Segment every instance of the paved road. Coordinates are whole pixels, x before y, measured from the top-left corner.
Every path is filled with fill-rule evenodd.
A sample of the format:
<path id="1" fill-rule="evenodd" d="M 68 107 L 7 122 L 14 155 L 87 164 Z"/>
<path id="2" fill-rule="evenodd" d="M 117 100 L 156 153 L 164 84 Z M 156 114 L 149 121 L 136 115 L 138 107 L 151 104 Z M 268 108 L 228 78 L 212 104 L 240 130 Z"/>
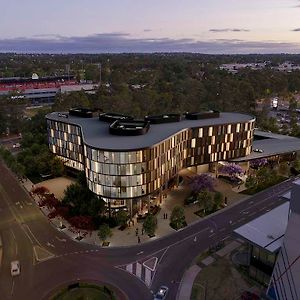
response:
<path id="1" fill-rule="evenodd" d="M 57 230 L 51 225 L 10 171 L 0 164 L 0 232 L 3 242 L 3 259 L 0 274 L 0 289 L 1 299 L 46 299 L 49 292 L 65 283 L 80 280 L 90 280 L 112 284 L 116 286 L 124 292 L 130 300 L 141 299 L 153 299 L 150 290 L 156 290 L 162 283 L 170 287 L 169 299 L 175 299 L 180 281 L 185 270 L 193 260 L 195 256 L 220 240 L 232 234 L 232 230 L 267 211 L 283 202 L 278 196 L 291 187 L 292 179 L 267 190 L 231 207 L 226 208 L 220 213 L 196 223 L 180 231 L 163 238 L 147 243 L 130 247 L 108 248 L 103 248 L 73 241 Z M 119 267 L 138 261 L 145 260 L 154 256 L 158 258 L 158 265 L 149 289 L 141 280 Z M 10 260 L 19 259 L 22 267 L 21 275 L 13 279 L 10 275 Z M 45 249 L 54 256 L 44 261 L 37 261 L 34 249 Z M 196 235 L 197 241 L 193 242 Z"/>

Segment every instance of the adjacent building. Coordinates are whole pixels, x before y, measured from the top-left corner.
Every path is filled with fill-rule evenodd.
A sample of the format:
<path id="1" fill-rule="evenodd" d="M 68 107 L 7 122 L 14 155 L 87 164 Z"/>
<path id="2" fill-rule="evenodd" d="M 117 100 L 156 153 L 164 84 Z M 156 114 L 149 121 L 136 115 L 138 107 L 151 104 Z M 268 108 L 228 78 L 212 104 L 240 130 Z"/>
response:
<path id="1" fill-rule="evenodd" d="M 296 300 L 300 299 L 300 237 L 299 233 L 300 223 L 300 206 L 299 202 L 300 196 L 300 181 L 299 179 L 294 182 L 291 190 L 282 196 L 283 203 L 265 214 L 234 230 L 235 234 L 248 242 L 249 248 L 249 275 L 254 279 L 267 287 L 267 295 L 268 299 L 279 300 Z"/>
<path id="2" fill-rule="evenodd" d="M 11 95 L 11 100 L 20 99 L 27 99 L 31 101 L 31 105 L 48 105 L 54 103 L 55 96 L 59 93 L 66 93 L 83 90 L 87 93 L 94 93 L 98 86 L 97 84 L 89 83 L 82 83 L 77 81 L 74 76 L 70 75 L 57 76 L 47 77 L 40 77 L 36 74 L 33 74 L 32 77 L 24 78 L 26 77 L 0 78 L 0 95 Z"/>

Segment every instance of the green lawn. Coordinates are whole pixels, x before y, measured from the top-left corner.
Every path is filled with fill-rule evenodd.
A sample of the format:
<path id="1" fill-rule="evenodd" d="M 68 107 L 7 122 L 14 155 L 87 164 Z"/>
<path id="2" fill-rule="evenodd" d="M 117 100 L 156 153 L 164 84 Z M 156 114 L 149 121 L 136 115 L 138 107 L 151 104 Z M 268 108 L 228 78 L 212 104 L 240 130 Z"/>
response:
<path id="1" fill-rule="evenodd" d="M 52 300 L 110 300 L 115 299 L 114 297 L 109 295 L 108 293 L 104 291 L 102 287 L 99 287 L 90 285 L 85 287 L 81 286 L 81 287 L 63 291 L 53 298 Z"/>
<path id="2" fill-rule="evenodd" d="M 288 177 L 282 176 L 278 176 L 278 178 L 268 185 L 262 186 L 257 187 L 252 189 L 247 189 L 239 193 L 249 195 L 253 195 L 268 188 L 280 183 L 288 179 Z"/>

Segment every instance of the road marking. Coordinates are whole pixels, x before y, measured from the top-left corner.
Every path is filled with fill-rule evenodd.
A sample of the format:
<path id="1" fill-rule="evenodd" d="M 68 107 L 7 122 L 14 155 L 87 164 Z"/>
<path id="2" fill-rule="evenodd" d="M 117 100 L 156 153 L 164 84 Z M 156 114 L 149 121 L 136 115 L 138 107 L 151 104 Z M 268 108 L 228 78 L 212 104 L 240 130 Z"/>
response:
<path id="1" fill-rule="evenodd" d="M 148 287 L 150 286 L 151 282 L 151 278 L 152 272 L 147 268 L 145 268 L 145 282 Z"/>
<path id="2" fill-rule="evenodd" d="M 174 243 L 169 245 L 168 247 L 171 247 L 181 243 L 191 238 L 191 237 L 195 237 L 194 236 L 204 232 L 210 230 L 210 227 L 207 227 L 203 229 L 188 236 Z M 156 252 L 158 252 L 162 250 L 162 249 L 158 251 Z"/>
<path id="3" fill-rule="evenodd" d="M 212 237 L 215 236 L 215 233 L 214 233 L 210 235 L 209 236 L 210 239 Z"/>
<path id="4" fill-rule="evenodd" d="M 142 265 L 139 263 L 137 263 L 136 266 L 136 276 L 140 278 L 141 278 L 142 270 Z"/>
<path id="5" fill-rule="evenodd" d="M 133 264 L 130 264 L 126 265 L 126 271 L 128 271 L 130 273 L 134 272 L 133 271 Z"/>
<path id="6" fill-rule="evenodd" d="M 57 237 L 56 235 L 55 237 L 56 239 L 61 242 L 66 242 L 66 239 Z"/>
<path id="7" fill-rule="evenodd" d="M 55 246 L 49 242 L 46 243 L 47 246 L 55 248 Z"/>
<path id="8" fill-rule="evenodd" d="M 12 297 L 14 290 L 14 280 L 12 280 L 11 294 Z"/>
<path id="9" fill-rule="evenodd" d="M 136 254 L 139 255 L 140 255 L 144 253 L 144 251 L 141 251 Z"/>
<path id="10" fill-rule="evenodd" d="M 37 243 L 38 245 L 42 246 L 40 242 L 39 241 L 32 232 L 30 228 L 27 224 L 23 224 L 24 228 L 25 226 L 29 232 L 34 239 Z"/>

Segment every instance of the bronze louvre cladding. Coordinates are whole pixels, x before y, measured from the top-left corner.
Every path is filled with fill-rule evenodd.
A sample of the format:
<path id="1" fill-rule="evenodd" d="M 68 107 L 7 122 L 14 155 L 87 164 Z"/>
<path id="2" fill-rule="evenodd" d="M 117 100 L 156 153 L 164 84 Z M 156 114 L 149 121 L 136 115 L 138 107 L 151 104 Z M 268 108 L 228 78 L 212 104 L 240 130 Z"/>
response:
<path id="1" fill-rule="evenodd" d="M 89 188 L 96 194 L 108 199 L 129 199 L 142 197 L 156 192 L 182 169 L 187 167 L 232 159 L 245 156 L 251 153 L 254 124 L 255 119 L 250 116 L 240 114 L 222 113 L 219 119 L 190 121 L 186 120 L 180 122 L 161 124 L 153 124 L 146 135 L 136 136 L 114 136 L 109 133 L 109 124 L 97 121 L 97 118 L 87 119 L 74 117 L 67 119 L 58 118 L 57 113 L 47 115 L 48 122 L 49 144 L 51 152 L 57 153 L 57 148 L 75 146 L 65 142 L 63 138 L 69 139 L 69 133 L 64 134 L 64 130 L 72 130 L 67 125 L 79 127 L 80 137 L 76 133 L 76 138 L 80 140 L 78 157 L 84 166 Z M 62 132 L 56 133 L 58 127 L 62 128 Z M 73 151 L 68 148 L 69 154 Z M 64 126 L 58 125 L 65 122 Z"/>

